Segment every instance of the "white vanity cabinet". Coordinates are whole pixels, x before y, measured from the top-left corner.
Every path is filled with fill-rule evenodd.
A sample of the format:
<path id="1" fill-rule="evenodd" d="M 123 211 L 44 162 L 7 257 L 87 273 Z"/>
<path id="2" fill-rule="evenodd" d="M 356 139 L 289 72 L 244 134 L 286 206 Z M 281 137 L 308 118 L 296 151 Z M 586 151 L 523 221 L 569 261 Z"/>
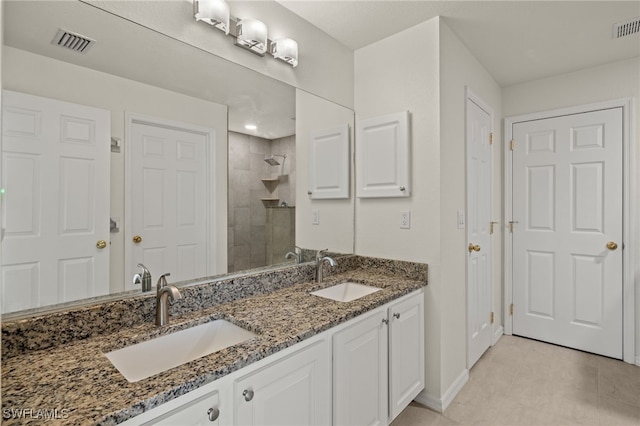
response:
<path id="1" fill-rule="evenodd" d="M 386 324 L 387 318 L 386 308 L 378 308 L 373 312 L 366 314 L 366 318 L 361 319 L 333 336 L 333 382 L 334 425 L 387 425 L 387 398 L 388 392 L 387 371 L 387 363 L 388 333 Z"/>
<path id="2" fill-rule="evenodd" d="M 425 382 L 424 365 L 424 302 L 423 291 L 419 293 L 392 303 L 388 309 L 389 329 L 389 423 L 424 389 Z"/>
<path id="3" fill-rule="evenodd" d="M 423 291 L 419 290 L 397 300 L 384 305 L 212 382 L 128 420 L 125 425 L 330 425 L 388 425 L 424 388 L 424 308 Z"/>
<path id="4" fill-rule="evenodd" d="M 331 419 L 330 355 L 327 340 L 323 339 L 305 348 L 234 381 L 234 391 L 235 425 L 328 425 Z"/>
<path id="5" fill-rule="evenodd" d="M 422 290 L 369 313 L 363 318 L 336 333 L 333 338 L 333 382 L 334 425 L 352 424 L 385 425 L 391 422 L 418 394 L 424 387 L 424 303 Z"/>
<path id="6" fill-rule="evenodd" d="M 164 415 L 151 420 L 142 425 L 159 425 L 172 426 L 176 425 L 187 426 L 202 426 L 207 425 L 216 426 L 220 425 L 220 396 L 218 391 L 213 391 L 193 401 L 186 403 L 178 408 Z"/>

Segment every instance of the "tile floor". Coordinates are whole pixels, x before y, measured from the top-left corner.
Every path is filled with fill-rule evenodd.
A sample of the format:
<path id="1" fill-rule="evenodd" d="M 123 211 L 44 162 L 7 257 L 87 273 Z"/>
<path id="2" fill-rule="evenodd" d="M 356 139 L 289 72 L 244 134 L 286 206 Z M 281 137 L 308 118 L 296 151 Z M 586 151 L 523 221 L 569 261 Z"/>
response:
<path id="1" fill-rule="evenodd" d="M 397 417 L 392 426 L 466 425 L 640 425 L 640 367 L 627 364 L 619 361 L 514 336 L 503 336 L 496 345 L 488 350 L 470 371 L 470 379 L 442 415 L 414 402 Z"/>

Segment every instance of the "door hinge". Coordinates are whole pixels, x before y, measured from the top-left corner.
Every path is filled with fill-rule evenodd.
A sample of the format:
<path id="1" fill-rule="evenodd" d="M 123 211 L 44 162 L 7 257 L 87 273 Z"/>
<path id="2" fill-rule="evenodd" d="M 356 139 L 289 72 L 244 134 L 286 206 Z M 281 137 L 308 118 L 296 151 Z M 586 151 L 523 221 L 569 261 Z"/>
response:
<path id="1" fill-rule="evenodd" d="M 489 144 L 492 145 L 493 143 L 493 133 L 491 133 L 493 132 L 489 133 Z"/>
<path id="2" fill-rule="evenodd" d="M 490 315 L 490 323 L 493 324 L 494 322 L 494 312 L 491 312 Z"/>
<path id="3" fill-rule="evenodd" d="M 510 143 L 510 150 L 513 151 L 514 151 L 515 145 L 515 140 L 511 140 Z"/>
<path id="4" fill-rule="evenodd" d="M 514 307 L 513 302 L 510 306 L 510 315 L 513 316 L 514 312 Z"/>
<path id="5" fill-rule="evenodd" d="M 511 233 L 515 232 L 514 231 L 514 225 L 518 223 L 518 221 L 510 221 L 509 224 L 509 228 Z"/>
<path id="6" fill-rule="evenodd" d="M 490 224 L 490 234 L 491 236 L 494 232 L 494 225 L 500 223 L 496 221 L 491 221 Z"/>

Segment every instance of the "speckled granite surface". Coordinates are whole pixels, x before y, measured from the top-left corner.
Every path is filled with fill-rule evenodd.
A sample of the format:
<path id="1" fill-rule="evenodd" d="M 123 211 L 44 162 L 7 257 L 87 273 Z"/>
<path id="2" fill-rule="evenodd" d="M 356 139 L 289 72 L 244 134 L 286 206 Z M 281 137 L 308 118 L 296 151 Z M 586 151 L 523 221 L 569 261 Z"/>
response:
<path id="1" fill-rule="evenodd" d="M 220 289 L 222 282 L 183 289 L 184 298 L 207 297 L 215 299 L 216 303 L 204 300 L 192 302 L 193 308 L 176 306 L 169 327 L 157 328 L 151 319 L 137 323 L 138 319 L 128 319 L 126 311 L 119 310 L 117 301 L 108 312 L 118 312 L 125 317 L 110 321 L 116 314 L 101 318 L 96 312 L 106 308 L 102 306 L 84 309 L 79 312 L 58 313 L 52 318 L 39 319 L 40 323 L 49 323 L 49 334 L 67 333 L 69 340 L 64 346 L 47 344 L 46 349 L 30 350 L 29 347 L 40 348 L 38 344 L 19 343 L 18 336 L 12 336 L 13 352 L 2 361 L 2 395 L 4 424 L 39 424 L 42 420 L 28 417 L 9 419 L 10 410 L 20 409 L 43 410 L 57 410 L 55 424 L 116 424 L 299 342 L 426 285 L 427 279 L 427 265 L 352 256 L 344 259 L 321 286 L 311 281 L 305 270 L 310 265 L 301 265 L 293 271 L 280 271 L 235 279 L 235 288 Z M 102 353 L 218 318 L 222 318 L 258 333 L 255 338 L 135 383 L 128 383 Z M 382 290 L 349 303 L 340 303 L 310 295 L 308 293 L 346 280 L 360 282 L 378 287 Z M 86 338 L 85 323 L 89 320 L 104 322 L 99 332 Z M 3 324 L 3 353 L 6 337 L 17 332 L 16 324 Z M 302 284 L 283 284 L 288 274 L 296 275 Z M 45 334 L 40 330 L 26 336 L 25 341 Z M 241 297 L 224 296 L 232 291 L 240 291 Z M 55 337 L 48 336 L 48 342 L 61 342 Z M 85 317 L 87 309 L 93 314 Z M 235 290 L 243 284 L 246 288 Z M 75 326 L 73 319 L 80 321 Z"/>

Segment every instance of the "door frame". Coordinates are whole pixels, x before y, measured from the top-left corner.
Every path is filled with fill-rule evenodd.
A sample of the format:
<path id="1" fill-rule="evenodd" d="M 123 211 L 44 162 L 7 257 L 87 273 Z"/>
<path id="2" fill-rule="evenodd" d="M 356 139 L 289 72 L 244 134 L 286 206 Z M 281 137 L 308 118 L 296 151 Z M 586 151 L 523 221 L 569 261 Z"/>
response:
<path id="1" fill-rule="evenodd" d="M 465 86 L 465 218 L 469 218 L 469 214 L 468 193 L 469 189 L 467 183 L 469 170 L 468 169 L 468 151 L 469 147 L 468 120 L 468 102 L 472 102 L 489 115 L 491 135 L 495 135 L 494 122 L 494 112 L 492 107 L 477 95 L 467 86 Z M 470 368 L 470 339 L 471 341 L 469 286 L 469 263 L 467 259 L 465 266 L 466 314 L 467 315 L 466 328 L 466 337 L 467 351 L 466 358 L 467 368 Z M 490 235 L 489 259 L 488 263 L 489 271 L 489 280 L 491 307 L 491 311 L 495 312 L 493 299 L 494 273 L 493 265 L 494 247 L 493 239 Z M 494 164 L 494 157 L 493 145 L 491 145 L 491 151 L 489 168 L 490 170 L 490 186 L 489 191 L 491 199 L 489 205 L 490 212 L 489 216 L 493 221 L 494 208 L 493 210 L 494 182 L 493 170 Z M 492 333 L 490 347 L 496 344 L 495 329 L 495 322 L 491 324 L 491 331 Z M 465 222 L 465 247 L 469 244 L 468 237 L 468 224 Z"/>
<path id="2" fill-rule="evenodd" d="M 130 182 L 132 178 L 131 143 L 132 125 L 139 124 L 167 128 L 173 130 L 191 132 L 205 136 L 207 145 L 206 152 L 206 179 L 207 185 L 204 190 L 208 197 L 206 204 L 210 210 L 206 218 L 207 237 L 206 256 L 208 260 L 207 269 L 207 276 L 219 270 L 218 259 L 215 255 L 218 223 L 225 216 L 218 213 L 215 194 L 216 186 L 215 178 L 216 156 L 216 133 L 215 129 L 197 125 L 131 112 L 125 110 L 125 154 L 124 223 L 125 227 L 124 240 L 124 275 L 125 291 L 131 279 L 133 249 L 129 242 L 133 235 L 131 227 L 132 221 L 131 207 L 132 203 L 132 194 Z M 150 271 L 155 274 L 161 271 Z"/>
<path id="3" fill-rule="evenodd" d="M 504 260 L 503 264 L 504 284 L 505 334 L 512 335 L 513 317 L 510 310 L 513 299 L 513 285 L 512 272 L 513 252 L 512 235 L 509 231 L 509 222 L 513 220 L 512 213 L 512 178 L 513 174 L 512 153 L 510 147 L 513 125 L 520 122 L 545 119 L 594 111 L 621 107 L 623 119 L 623 205 L 622 209 L 623 215 L 623 254 L 622 258 L 623 272 L 623 361 L 640 365 L 640 357 L 636 357 L 635 350 L 635 322 L 636 288 L 635 277 L 640 263 L 636 260 L 639 250 L 637 237 L 640 226 L 638 194 L 640 175 L 637 162 L 638 149 L 631 141 L 635 140 L 634 105 L 632 97 L 613 100 L 508 117 L 504 118 L 504 166 L 503 170 L 504 174 Z"/>

